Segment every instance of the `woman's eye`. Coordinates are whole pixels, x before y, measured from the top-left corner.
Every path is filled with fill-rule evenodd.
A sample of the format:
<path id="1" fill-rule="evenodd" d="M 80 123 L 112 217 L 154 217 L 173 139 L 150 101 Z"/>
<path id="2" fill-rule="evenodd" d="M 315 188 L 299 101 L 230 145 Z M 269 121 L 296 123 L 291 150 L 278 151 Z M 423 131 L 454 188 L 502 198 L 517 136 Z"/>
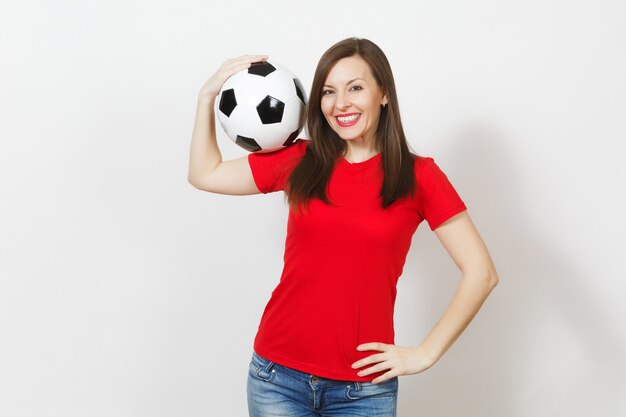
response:
<path id="1" fill-rule="evenodd" d="M 323 90 L 322 93 L 322 95 L 326 95 L 330 93 L 332 93 L 332 91 L 330 90 Z"/>
<path id="2" fill-rule="evenodd" d="M 354 88 L 359 90 L 363 89 L 359 86 L 354 86 L 351 88 Z"/>

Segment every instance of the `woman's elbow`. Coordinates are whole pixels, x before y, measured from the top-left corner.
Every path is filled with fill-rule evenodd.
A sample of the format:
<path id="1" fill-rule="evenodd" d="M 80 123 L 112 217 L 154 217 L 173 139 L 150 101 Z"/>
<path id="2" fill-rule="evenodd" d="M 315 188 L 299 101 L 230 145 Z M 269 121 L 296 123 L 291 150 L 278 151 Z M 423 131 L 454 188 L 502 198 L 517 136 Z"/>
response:
<path id="1" fill-rule="evenodd" d="M 490 288 L 492 288 L 492 289 L 498 285 L 499 281 L 499 277 L 496 271 L 494 270 L 489 273 L 489 277 L 488 280 Z"/>

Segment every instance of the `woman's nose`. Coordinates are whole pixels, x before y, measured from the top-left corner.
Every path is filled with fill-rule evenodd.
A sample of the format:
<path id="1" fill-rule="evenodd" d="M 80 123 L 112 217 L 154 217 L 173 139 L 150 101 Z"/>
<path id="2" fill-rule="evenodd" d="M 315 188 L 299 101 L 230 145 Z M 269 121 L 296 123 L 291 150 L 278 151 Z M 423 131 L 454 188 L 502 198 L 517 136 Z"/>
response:
<path id="1" fill-rule="evenodd" d="M 341 93 L 337 93 L 336 98 L 335 106 L 339 109 L 343 109 L 347 108 L 350 104 L 350 103 L 346 94 Z"/>

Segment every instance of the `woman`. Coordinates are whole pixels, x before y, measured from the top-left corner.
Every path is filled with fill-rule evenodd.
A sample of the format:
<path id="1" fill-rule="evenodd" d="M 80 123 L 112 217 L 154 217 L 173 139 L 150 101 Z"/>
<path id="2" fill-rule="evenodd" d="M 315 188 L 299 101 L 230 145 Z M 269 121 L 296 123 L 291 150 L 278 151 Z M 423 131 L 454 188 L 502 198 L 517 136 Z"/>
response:
<path id="1" fill-rule="evenodd" d="M 314 76 L 307 113 L 308 140 L 299 139 L 285 149 L 265 154 L 253 153 L 238 159 L 223 162 L 216 142 L 213 102 L 226 78 L 268 56 L 244 56 L 226 61 L 201 89 L 191 148 L 189 182 L 199 189 L 221 194 L 240 195 L 285 191 L 290 207 L 282 276 L 265 309 L 254 343 L 247 384 L 249 416 L 299 416 L 330 415 L 396 416 L 398 376 L 416 374 L 429 368 L 444 354 L 469 323 L 499 280 L 493 262 L 459 195 L 432 158 L 411 154 L 402 127 L 394 81 L 387 58 L 377 45 L 366 39 L 348 38 L 332 46 L 320 59 Z M 394 344 L 393 314 L 397 284 L 415 229 L 425 219 L 462 273 L 461 283 L 446 311 L 420 346 L 402 347 Z"/>

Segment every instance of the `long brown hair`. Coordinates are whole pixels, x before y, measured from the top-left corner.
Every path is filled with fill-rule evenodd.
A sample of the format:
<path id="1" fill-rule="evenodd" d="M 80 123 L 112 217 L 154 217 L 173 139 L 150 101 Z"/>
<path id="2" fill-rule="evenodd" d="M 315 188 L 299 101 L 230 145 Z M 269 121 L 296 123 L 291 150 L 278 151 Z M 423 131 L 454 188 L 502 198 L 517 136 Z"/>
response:
<path id="1" fill-rule="evenodd" d="M 310 198 L 318 198 L 327 204 L 334 204 L 327 198 L 326 189 L 338 157 L 342 155 L 348 146 L 329 125 L 321 109 L 321 98 L 322 88 L 328 74 L 338 60 L 357 55 L 367 63 L 378 85 L 387 97 L 387 105 L 382 107 L 376 133 L 375 146 L 381 155 L 384 179 L 379 195 L 382 200 L 382 208 L 385 209 L 397 199 L 415 193 L 414 158 L 415 154 L 410 151 L 402 126 L 394 79 L 390 65 L 383 51 L 375 44 L 367 39 L 352 37 L 338 42 L 327 50 L 320 59 L 315 72 L 306 113 L 309 143 L 305 154 L 289 176 L 285 189 L 290 208 L 296 211 L 303 205 L 306 209 Z"/>

